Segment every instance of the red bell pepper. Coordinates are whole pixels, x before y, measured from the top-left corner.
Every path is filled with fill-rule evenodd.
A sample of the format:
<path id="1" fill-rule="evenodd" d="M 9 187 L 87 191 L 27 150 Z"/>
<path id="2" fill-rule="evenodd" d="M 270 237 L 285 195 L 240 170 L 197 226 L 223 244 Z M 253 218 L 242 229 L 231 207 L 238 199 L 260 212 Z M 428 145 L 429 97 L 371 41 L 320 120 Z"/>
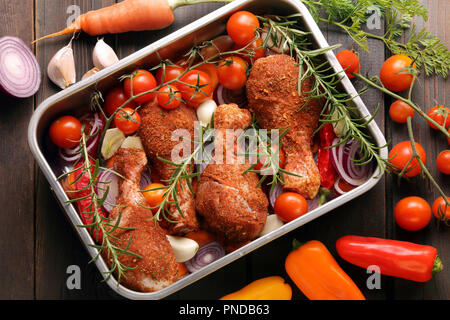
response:
<path id="1" fill-rule="evenodd" d="M 331 192 L 333 190 L 336 179 L 336 172 L 331 159 L 331 150 L 329 147 L 333 145 L 333 142 L 336 136 L 335 136 L 332 124 L 325 124 L 319 132 L 320 140 L 320 144 L 317 161 L 317 164 L 321 178 L 321 194 L 319 202 L 321 204 L 325 202 L 326 198 Z"/>
<path id="2" fill-rule="evenodd" d="M 418 282 L 426 282 L 430 280 L 435 273 L 442 271 L 443 267 L 441 260 L 437 255 L 437 251 L 433 246 L 421 245 L 408 242 L 368 237 L 352 236 L 344 236 L 336 241 L 336 248 L 339 255 L 348 262 L 363 268 L 367 268 L 372 265 L 380 267 L 380 274 L 411 280 Z"/>
<path id="3" fill-rule="evenodd" d="M 79 162 L 75 167 L 76 171 L 73 171 L 74 179 L 71 185 L 71 189 L 77 191 L 72 193 L 71 199 L 81 199 L 76 202 L 77 203 L 78 211 L 84 225 L 88 225 L 92 224 L 94 220 L 93 218 L 94 212 L 93 214 L 94 207 L 92 204 L 92 197 L 83 198 L 91 194 L 91 190 L 86 188 L 88 185 L 90 180 L 90 176 L 87 172 L 83 172 L 84 163 Z M 102 244 L 103 238 L 102 230 L 98 230 L 95 226 L 94 228 L 90 227 L 88 229 L 96 242 Z M 101 208 L 97 208 L 98 212 L 101 217 L 106 217 L 105 214 Z M 92 173 L 94 168 L 92 166 L 91 173 Z M 80 173 L 82 175 L 80 178 Z"/>

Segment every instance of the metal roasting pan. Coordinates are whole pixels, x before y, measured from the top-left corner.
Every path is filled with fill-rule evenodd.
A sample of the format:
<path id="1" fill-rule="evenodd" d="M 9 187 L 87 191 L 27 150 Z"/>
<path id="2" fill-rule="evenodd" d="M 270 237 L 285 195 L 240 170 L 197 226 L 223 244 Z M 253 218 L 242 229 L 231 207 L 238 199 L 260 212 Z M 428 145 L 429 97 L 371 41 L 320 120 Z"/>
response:
<path id="1" fill-rule="evenodd" d="M 227 19 L 235 12 L 239 10 L 247 10 L 260 15 L 267 14 L 289 15 L 297 13 L 301 14 L 305 30 L 311 32 L 314 45 L 318 48 L 324 48 L 329 46 L 321 31 L 305 6 L 299 0 L 238 0 L 226 5 L 154 43 L 121 60 L 114 65 L 50 97 L 40 104 L 31 119 L 28 130 L 28 138 L 30 149 L 43 173 L 47 179 L 65 213 L 89 254 L 92 258 L 96 256 L 97 250 L 89 246 L 94 242 L 86 229 L 77 227 L 83 223 L 73 205 L 67 203 L 68 198 L 57 180 L 58 173 L 54 172 L 51 165 L 55 155 L 50 149 L 47 136 L 50 123 L 57 117 L 74 111 L 89 104 L 91 94 L 97 89 L 104 92 L 118 84 L 121 75 L 131 72 L 137 67 L 152 67 L 158 63 L 157 51 L 162 59 L 175 58 L 189 49 L 194 43 L 212 39 L 216 36 L 225 32 Z M 325 214 L 368 191 L 376 185 L 382 176 L 377 168 L 371 178 L 363 185 L 333 200 L 301 217 L 231 253 L 195 273 L 191 274 L 166 288 L 154 293 L 142 293 L 133 291 L 117 283 L 116 278 L 112 277 L 106 282 L 112 289 L 120 295 L 129 299 L 140 300 L 156 300 L 164 298 L 174 293 L 247 254 L 297 228 Z M 370 114 L 349 79 L 345 76 L 342 82 L 342 88 L 352 96 L 354 105 L 359 109 L 361 116 L 369 118 Z M 387 150 L 385 138 L 376 124 L 373 120 L 369 125 L 368 129 L 378 147 L 384 147 L 379 151 L 382 157 L 387 157 Z M 336 72 L 343 71 L 333 52 L 329 51 L 325 56 Z M 94 262 L 102 275 L 109 270 L 101 257 Z"/>

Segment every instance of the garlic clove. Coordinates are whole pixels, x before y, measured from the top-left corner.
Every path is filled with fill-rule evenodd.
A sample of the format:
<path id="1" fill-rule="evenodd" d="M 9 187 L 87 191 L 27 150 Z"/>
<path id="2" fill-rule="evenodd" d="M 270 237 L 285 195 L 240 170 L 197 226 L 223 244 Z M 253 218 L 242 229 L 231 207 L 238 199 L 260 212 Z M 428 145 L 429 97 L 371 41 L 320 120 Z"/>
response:
<path id="1" fill-rule="evenodd" d="M 58 51 L 49 62 L 47 70 L 49 79 L 61 88 L 64 89 L 68 87 L 76 82 L 76 75 L 75 64 L 72 46 L 72 40 L 69 44 Z"/>
<path id="2" fill-rule="evenodd" d="M 217 103 L 213 100 L 207 100 L 201 104 L 196 110 L 198 119 L 201 123 L 201 125 L 205 127 L 211 124 L 212 118 L 217 108 Z"/>
<path id="3" fill-rule="evenodd" d="M 129 149 L 139 149 L 144 150 L 142 142 L 140 138 L 141 137 L 135 136 L 129 136 L 131 137 L 127 137 L 123 142 L 120 148 Z"/>
<path id="4" fill-rule="evenodd" d="M 103 39 L 99 39 L 93 51 L 93 62 L 95 67 L 101 70 L 110 66 L 118 62 L 119 60 L 116 54 L 112 48 L 107 44 L 105 43 Z"/>
<path id="5" fill-rule="evenodd" d="M 84 80 L 89 77 L 100 71 L 98 68 L 94 67 L 83 75 L 82 80 Z"/>
<path id="6" fill-rule="evenodd" d="M 266 223 L 263 230 L 260 234 L 259 236 L 261 237 L 266 235 L 273 231 L 278 229 L 284 225 L 284 222 L 275 214 L 274 214 L 267 216 L 267 218 Z"/>
<path id="7" fill-rule="evenodd" d="M 196 254 L 199 248 L 199 244 L 195 241 L 187 238 L 167 235 L 167 239 L 168 239 L 172 248 L 177 262 L 183 263 L 193 258 Z"/>

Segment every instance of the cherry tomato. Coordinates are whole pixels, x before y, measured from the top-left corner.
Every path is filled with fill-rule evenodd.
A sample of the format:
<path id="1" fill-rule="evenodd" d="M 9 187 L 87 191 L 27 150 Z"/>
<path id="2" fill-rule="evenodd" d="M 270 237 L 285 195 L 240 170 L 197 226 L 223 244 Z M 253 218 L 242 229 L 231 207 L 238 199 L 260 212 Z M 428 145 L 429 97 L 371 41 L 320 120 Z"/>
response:
<path id="1" fill-rule="evenodd" d="M 400 172 L 406 165 L 411 158 L 413 153 L 410 141 L 405 141 L 400 143 L 393 147 L 388 156 L 389 158 L 389 162 L 394 168 Z M 414 177 L 421 173 L 421 169 L 417 159 L 413 159 L 409 164 L 405 172 L 405 176 L 410 177 Z M 421 145 L 417 143 L 414 143 L 420 158 L 425 165 L 426 163 L 426 155 L 425 151 Z"/>
<path id="2" fill-rule="evenodd" d="M 360 69 L 360 63 L 358 55 L 353 51 L 349 50 L 343 50 L 338 53 L 337 53 L 336 57 L 339 62 L 347 75 L 351 80 L 355 76 L 351 73 L 359 73 Z"/>
<path id="3" fill-rule="evenodd" d="M 258 40 L 252 41 L 250 45 L 245 49 L 238 54 L 238 56 L 245 60 L 248 63 L 253 63 L 257 60 L 266 56 L 266 50 L 262 47 L 263 43 L 262 39 L 259 38 Z M 233 48 L 233 50 L 238 50 L 243 48 L 246 46 L 235 44 Z"/>
<path id="4" fill-rule="evenodd" d="M 163 79 L 165 84 L 170 81 L 174 80 L 180 77 L 180 75 L 184 73 L 186 69 L 176 66 L 166 66 L 164 70 L 163 68 L 158 69 L 156 76 L 157 83 L 160 85 L 162 84 Z"/>
<path id="5" fill-rule="evenodd" d="M 124 82 L 124 90 L 127 96 L 130 97 L 132 96 L 131 90 L 133 90 L 133 97 L 143 93 L 154 89 L 157 87 L 157 83 L 155 77 L 148 71 L 140 69 L 136 71 L 131 77 L 127 77 Z M 154 100 L 156 94 L 152 92 L 138 97 L 133 100 L 137 103 L 146 103 Z M 133 89 L 130 89 L 132 85 Z"/>
<path id="6" fill-rule="evenodd" d="M 134 110 L 130 108 L 123 108 L 122 110 L 118 111 L 114 119 L 114 123 L 117 128 L 127 135 L 130 135 L 136 132 L 139 128 L 141 123 L 141 119 L 138 113 Z"/>
<path id="7" fill-rule="evenodd" d="M 266 159 L 265 155 L 259 159 L 259 161 L 254 168 L 254 170 L 263 170 L 268 167 L 271 163 Z M 285 153 L 281 147 L 278 156 L 278 167 L 284 169 L 285 165 L 286 158 Z M 272 146 L 271 147 L 272 157 L 276 157 L 276 156 L 278 152 L 278 146 L 274 145 Z M 262 151 L 258 149 L 258 154 L 262 153 Z"/>
<path id="8" fill-rule="evenodd" d="M 426 227 L 429 223 L 432 215 L 432 211 L 430 205 L 423 199 L 419 197 L 408 197 L 403 199 L 398 202 L 394 209 L 394 215 L 396 223 L 402 228 L 409 231 L 415 231 L 420 230 Z"/>
<path id="9" fill-rule="evenodd" d="M 450 219 L 450 206 L 448 206 L 444 200 L 443 196 L 439 197 L 433 202 L 432 211 L 436 219 L 444 221 Z M 450 197 L 447 197 L 448 200 L 450 200 Z"/>
<path id="10" fill-rule="evenodd" d="M 206 100 L 211 96 L 213 92 L 213 88 L 211 80 L 209 76 L 205 72 L 197 70 L 192 70 L 188 72 L 180 79 L 182 83 L 179 84 L 178 87 L 182 93 L 183 98 L 189 105 L 193 106 L 197 106 Z"/>
<path id="11" fill-rule="evenodd" d="M 82 125 L 80 121 L 76 118 L 72 116 L 63 116 L 54 121 L 51 125 L 49 130 L 49 134 L 51 139 L 53 143 L 59 147 L 64 149 L 73 148 L 79 145 L 81 137 L 82 131 Z"/>
<path id="12" fill-rule="evenodd" d="M 174 109 L 178 107 L 181 103 L 182 95 L 180 91 L 175 86 L 171 85 L 167 85 L 159 89 L 159 91 L 157 95 L 157 99 L 160 106 L 165 109 Z"/>
<path id="13" fill-rule="evenodd" d="M 305 198 L 299 194 L 291 192 L 282 193 L 276 200 L 274 207 L 275 213 L 285 222 L 289 222 L 294 220 L 308 212 L 308 204 Z"/>
<path id="14" fill-rule="evenodd" d="M 142 193 L 147 202 L 149 206 L 149 207 L 154 208 L 158 207 L 163 201 L 164 199 L 164 195 L 167 190 L 167 187 L 159 183 L 154 183 L 149 185 L 144 189 Z M 153 209 L 154 212 L 158 211 L 158 209 Z"/>
<path id="15" fill-rule="evenodd" d="M 436 122 L 440 125 L 446 128 L 450 127 L 450 109 L 441 105 L 437 106 L 436 106 L 429 110 L 428 115 L 430 117 Z M 435 125 L 430 122 L 429 123 L 430 127 L 434 129 L 438 129 Z"/>
<path id="16" fill-rule="evenodd" d="M 236 44 L 244 46 L 248 44 L 255 38 L 257 29 L 260 28 L 260 24 L 258 18 L 253 14 L 247 11 L 239 11 L 232 15 L 228 21 L 227 26 L 227 32 L 230 37 Z"/>
<path id="17" fill-rule="evenodd" d="M 195 69 L 203 72 L 207 74 L 210 78 L 212 87 L 213 87 L 213 91 L 216 89 L 219 83 L 218 72 L 217 66 L 214 64 L 208 64 L 208 63 L 200 66 Z"/>
<path id="18" fill-rule="evenodd" d="M 437 167 L 439 171 L 443 173 L 443 174 L 450 175 L 450 150 L 443 150 L 438 156 L 436 160 Z"/>
<path id="19" fill-rule="evenodd" d="M 245 61 L 241 58 L 236 56 L 231 56 L 233 57 L 228 57 L 219 63 L 218 70 L 218 74 L 219 82 L 226 88 L 230 90 L 237 90 L 242 88 L 245 86 L 247 79 L 247 65 Z"/>
<path id="20" fill-rule="evenodd" d="M 449 138 L 448 136 L 447 141 L 450 146 L 450 137 Z M 449 127 L 448 132 L 450 135 L 450 129 Z"/>
<path id="21" fill-rule="evenodd" d="M 406 68 L 411 67 L 416 68 L 416 64 L 413 64 L 413 60 L 408 57 L 404 55 L 394 55 L 385 61 L 381 69 L 380 73 L 380 77 L 381 81 L 385 87 L 389 90 L 397 92 L 406 90 L 410 88 L 414 77 L 412 74 L 407 74 Z"/>
<path id="22" fill-rule="evenodd" d="M 129 99 L 127 95 L 125 93 L 122 86 L 113 89 L 106 95 L 105 100 L 105 111 L 108 116 L 110 116 Z M 136 105 L 134 101 L 129 102 L 125 107 L 132 108 L 130 109 L 135 109 Z"/>
<path id="23" fill-rule="evenodd" d="M 390 116 L 393 121 L 399 123 L 405 123 L 407 122 L 407 118 L 409 117 L 413 118 L 415 113 L 414 109 L 409 105 L 401 100 L 397 100 L 390 106 L 389 113 Z"/>

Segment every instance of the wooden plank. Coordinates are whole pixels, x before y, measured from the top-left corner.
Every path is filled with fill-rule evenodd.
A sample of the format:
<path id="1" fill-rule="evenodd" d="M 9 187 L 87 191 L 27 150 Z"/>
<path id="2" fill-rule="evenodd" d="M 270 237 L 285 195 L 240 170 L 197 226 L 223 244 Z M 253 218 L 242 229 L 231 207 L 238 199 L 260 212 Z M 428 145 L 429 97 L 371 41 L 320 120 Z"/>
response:
<path id="1" fill-rule="evenodd" d="M 435 219 L 423 230 L 412 232 L 405 231 L 395 225 L 391 210 L 391 222 L 393 226 L 393 235 L 396 239 L 435 246 L 444 264 L 444 270 L 430 281 L 423 284 L 395 278 L 394 285 L 394 294 L 396 299 L 439 299 L 446 300 L 450 298 L 449 266 L 450 258 L 450 250 L 449 246 L 450 234 L 445 226 L 437 224 Z M 450 194 L 450 178 L 438 172 L 435 162 L 436 157 L 443 149 L 448 149 L 448 145 L 442 134 L 430 128 L 424 119 L 416 115 L 413 122 L 415 140 L 423 146 L 427 154 L 427 166 L 434 177 L 447 194 Z M 450 82 L 439 77 L 428 77 L 421 75 L 413 93 L 413 100 L 426 112 L 438 103 L 444 105 L 448 104 Z M 421 1 L 428 10 L 430 17 L 427 23 L 418 18 L 416 22 L 418 28 L 425 27 L 440 38 L 448 47 L 450 43 L 450 39 L 447 31 L 450 27 L 448 6 L 443 1 Z M 409 196 L 419 196 L 427 200 L 431 205 L 438 194 L 431 184 L 419 177 L 413 178 L 410 183 L 403 181 L 399 187 L 394 176 L 391 181 L 393 193 L 389 208 L 393 208 L 400 199 Z M 392 145 L 408 139 L 405 125 L 391 124 Z"/>
<path id="2" fill-rule="evenodd" d="M 62 211 L 57 205 L 57 201 L 54 197 L 44 176 L 38 170 L 36 180 L 36 295 L 36 299 L 93 299 L 99 297 L 109 297 L 107 286 L 101 282 L 101 277 L 94 264 L 88 264 L 90 259 L 82 245 Z M 83 12 L 113 4 L 115 0 L 102 0 L 54 1 L 36 0 L 37 37 L 52 33 L 66 26 L 66 22 L 71 13 L 66 13 L 69 6 L 78 5 Z M 92 54 L 92 48 L 95 43 L 96 38 L 90 38 L 82 36 L 73 43 L 78 79 L 93 66 L 91 58 Z M 39 43 L 37 50 L 39 62 L 44 69 L 54 54 L 69 42 L 71 36 L 64 36 L 53 39 L 49 39 Z M 67 276 L 66 269 L 72 265 L 78 265 L 81 270 L 81 290 L 68 290 L 66 284 Z M 52 84 L 44 71 L 44 80 L 40 91 L 37 96 L 38 104 L 60 90 Z"/>
<path id="3" fill-rule="evenodd" d="M 32 154 L 28 151 L 27 134 L 28 121 L 34 109 L 34 98 L 16 99 L 0 93 L 3 107 L 0 119 L 0 150 L 2 157 L 0 168 L 0 205 L 3 211 L 0 217 L 0 275 L 0 299 L 32 299 L 34 295 L 33 285 L 34 281 L 34 196 L 33 191 L 34 183 L 33 178 L 34 164 Z M 33 3 L 29 1 L 23 3 L 16 1 L 0 1 L 0 11 L 2 15 L 0 26 L 0 36 L 15 36 L 20 38 L 27 44 L 31 44 L 34 35 L 33 14 Z"/>

